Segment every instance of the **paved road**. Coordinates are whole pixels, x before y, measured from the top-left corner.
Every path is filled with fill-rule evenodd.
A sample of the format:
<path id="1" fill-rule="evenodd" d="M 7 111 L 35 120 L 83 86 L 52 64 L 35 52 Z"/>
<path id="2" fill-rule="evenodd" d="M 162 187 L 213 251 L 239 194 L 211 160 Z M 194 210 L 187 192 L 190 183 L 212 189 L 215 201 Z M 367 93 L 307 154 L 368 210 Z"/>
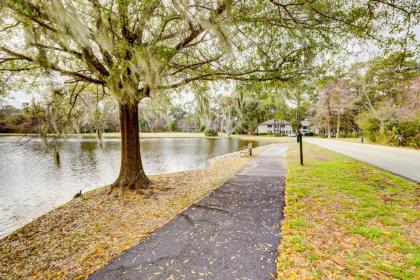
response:
<path id="1" fill-rule="evenodd" d="M 91 275 L 89 279 L 221 279 L 248 279 L 255 280 L 274 279 L 276 272 L 276 263 L 278 246 L 280 241 L 280 225 L 283 218 L 282 212 L 284 204 L 284 186 L 286 170 L 283 164 L 283 157 L 288 144 L 274 144 L 257 156 L 250 166 L 239 173 L 209 195 L 180 214 L 173 220 L 160 229 L 147 240 L 113 259 L 110 264 Z"/>
<path id="2" fill-rule="evenodd" d="M 343 141 L 331 140 L 316 138 L 304 138 L 305 142 L 311 143 L 330 150 L 334 151 L 370 164 L 395 174 L 420 183 L 420 151 L 408 149 L 389 147 L 367 144 L 345 142 Z"/>

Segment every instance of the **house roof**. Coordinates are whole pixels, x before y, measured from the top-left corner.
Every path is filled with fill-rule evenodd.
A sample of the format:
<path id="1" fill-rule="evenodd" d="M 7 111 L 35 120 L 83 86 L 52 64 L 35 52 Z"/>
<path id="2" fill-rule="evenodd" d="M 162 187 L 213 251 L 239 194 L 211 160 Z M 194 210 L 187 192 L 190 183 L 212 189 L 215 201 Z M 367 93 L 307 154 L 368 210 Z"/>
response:
<path id="1" fill-rule="evenodd" d="M 270 119 L 272 120 L 268 120 L 261 123 L 258 125 L 265 125 L 274 124 L 274 119 Z"/>
<path id="2" fill-rule="evenodd" d="M 289 124 L 289 122 L 279 120 L 271 119 L 272 120 L 268 120 L 259 124 L 260 125 L 274 125 L 276 121 L 277 124 L 283 123 L 284 124 Z"/>

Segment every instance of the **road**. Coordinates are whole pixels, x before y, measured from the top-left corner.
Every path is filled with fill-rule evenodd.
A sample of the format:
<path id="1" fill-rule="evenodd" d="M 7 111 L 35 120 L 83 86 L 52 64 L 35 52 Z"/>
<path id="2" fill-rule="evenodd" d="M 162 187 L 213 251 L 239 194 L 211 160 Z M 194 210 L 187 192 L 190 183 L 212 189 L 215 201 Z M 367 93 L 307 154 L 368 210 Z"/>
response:
<path id="1" fill-rule="evenodd" d="M 416 182 L 420 182 L 420 151 L 416 150 L 367 144 L 355 143 L 317 138 L 304 138 L 304 142 L 311 143 L 356 159 L 367 163 L 400 176 Z"/>

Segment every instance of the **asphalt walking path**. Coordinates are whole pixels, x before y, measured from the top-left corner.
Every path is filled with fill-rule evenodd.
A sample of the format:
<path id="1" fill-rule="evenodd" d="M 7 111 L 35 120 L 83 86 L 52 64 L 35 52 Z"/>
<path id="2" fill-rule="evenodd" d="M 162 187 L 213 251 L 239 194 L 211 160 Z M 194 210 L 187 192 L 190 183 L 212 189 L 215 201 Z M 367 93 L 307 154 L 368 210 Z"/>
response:
<path id="1" fill-rule="evenodd" d="M 382 146 L 378 145 L 354 143 L 336 140 L 331 140 L 316 138 L 304 137 L 304 141 L 342 154 L 370 164 L 400 176 L 416 182 L 420 182 L 420 152 L 419 150 Z"/>
<path id="2" fill-rule="evenodd" d="M 261 280 L 274 278 L 276 273 L 276 263 L 278 248 L 280 241 L 280 226 L 283 219 L 284 189 L 286 169 L 282 160 L 289 144 L 272 144 L 252 161 L 249 167 L 244 169 L 206 197 L 183 212 L 179 214 L 170 222 L 157 231 L 148 239 L 113 259 L 111 263 L 92 274 L 88 279 L 240 279 Z"/>

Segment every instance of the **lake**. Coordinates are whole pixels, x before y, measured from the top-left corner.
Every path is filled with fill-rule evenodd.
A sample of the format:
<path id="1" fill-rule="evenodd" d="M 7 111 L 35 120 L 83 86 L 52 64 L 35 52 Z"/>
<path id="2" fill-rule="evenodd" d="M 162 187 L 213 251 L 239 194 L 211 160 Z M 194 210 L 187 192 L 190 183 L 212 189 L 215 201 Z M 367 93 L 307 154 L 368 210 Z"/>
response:
<path id="1" fill-rule="evenodd" d="M 46 151 L 40 140 L 20 137 L 6 136 L 0 138 L 0 239 L 33 219 L 70 200 L 80 189 L 84 192 L 113 182 L 118 175 L 120 162 L 120 139 L 105 139 L 101 148 L 96 139 L 68 139 L 60 144 L 60 166 L 56 165 L 50 153 Z M 146 138 L 141 140 L 141 148 L 142 158 L 146 174 L 155 174 L 182 171 L 204 167 L 209 164 L 209 159 L 219 155 L 237 151 L 252 142 L 254 147 L 269 143 L 266 142 L 246 141 L 235 139 L 189 138 Z"/>

